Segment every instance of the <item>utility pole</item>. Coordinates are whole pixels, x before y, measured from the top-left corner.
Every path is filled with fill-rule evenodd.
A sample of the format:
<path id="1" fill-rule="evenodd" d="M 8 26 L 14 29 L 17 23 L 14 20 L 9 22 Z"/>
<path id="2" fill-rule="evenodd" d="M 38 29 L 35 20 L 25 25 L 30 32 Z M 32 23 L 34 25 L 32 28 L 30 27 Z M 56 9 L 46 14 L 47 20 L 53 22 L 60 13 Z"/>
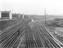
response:
<path id="1" fill-rule="evenodd" d="M 0 19 L 1 17 L 1 10 L 0 12 Z"/>
<path id="2" fill-rule="evenodd" d="M 46 23 L 46 7 L 44 11 L 45 19 L 45 25 Z"/>
<path id="3" fill-rule="evenodd" d="M 24 12 L 22 18 L 24 19 Z"/>

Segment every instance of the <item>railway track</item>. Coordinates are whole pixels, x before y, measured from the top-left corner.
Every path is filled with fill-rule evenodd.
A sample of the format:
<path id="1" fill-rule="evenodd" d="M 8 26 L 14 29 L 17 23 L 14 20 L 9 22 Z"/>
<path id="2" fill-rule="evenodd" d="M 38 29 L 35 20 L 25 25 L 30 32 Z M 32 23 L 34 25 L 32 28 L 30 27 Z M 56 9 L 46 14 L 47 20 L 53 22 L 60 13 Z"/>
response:
<path id="1" fill-rule="evenodd" d="M 32 26 L 28 24 L 32 21 L 29 19 L 23 19 L 25 20 L 21 20 L 19 24 L 17 24 L 11 28 L 4 31 L 0 36 L 0 43 L 2 48 L 60 48 L 60 47 L 53 39 L 50 35 L 51 34 L 48 34 L 45 28 L 39 24 L 35 23 L 32 23 L 33 27 L 32 28 L 29 26 Z"/>

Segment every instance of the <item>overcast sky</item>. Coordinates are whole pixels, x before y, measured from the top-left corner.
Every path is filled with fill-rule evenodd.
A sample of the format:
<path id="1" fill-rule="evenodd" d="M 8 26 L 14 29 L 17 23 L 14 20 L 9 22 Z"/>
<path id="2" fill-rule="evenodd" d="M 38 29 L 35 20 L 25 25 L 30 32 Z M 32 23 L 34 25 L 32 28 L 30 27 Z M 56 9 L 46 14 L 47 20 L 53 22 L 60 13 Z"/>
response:
<path id="1" fill-rule="evenodd" d="M 12 10 L 10 11 L 18 13 L 30 14 L 34 14 L 38 15 L 36 14 L 40 15 L 44 15 L 44 11 L 46 7 L 46 13 L 48 14 L 59 15 L 63 15 L 63 0 L 0 0 L 0 10 Z"/>

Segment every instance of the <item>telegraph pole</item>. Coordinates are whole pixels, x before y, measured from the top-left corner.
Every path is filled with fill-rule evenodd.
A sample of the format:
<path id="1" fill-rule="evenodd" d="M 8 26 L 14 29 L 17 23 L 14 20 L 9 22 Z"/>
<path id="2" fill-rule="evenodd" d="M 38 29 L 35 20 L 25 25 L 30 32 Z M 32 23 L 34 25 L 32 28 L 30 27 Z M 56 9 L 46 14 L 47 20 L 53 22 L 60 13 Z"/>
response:
<path id="1" fill-rule="evenodd" d="M 0 19 L 1 17 L 1 10 L 0 12 Z"/>
<path id="2" fill-rule="evenodd" d="M 45 19 L 45 25 L 46 23 L 46 7 L 44 11 Z"/>
<path id="3" fill-rule="evenodd" d="M 24 12 L 22 18 L 24 19 Z"/>

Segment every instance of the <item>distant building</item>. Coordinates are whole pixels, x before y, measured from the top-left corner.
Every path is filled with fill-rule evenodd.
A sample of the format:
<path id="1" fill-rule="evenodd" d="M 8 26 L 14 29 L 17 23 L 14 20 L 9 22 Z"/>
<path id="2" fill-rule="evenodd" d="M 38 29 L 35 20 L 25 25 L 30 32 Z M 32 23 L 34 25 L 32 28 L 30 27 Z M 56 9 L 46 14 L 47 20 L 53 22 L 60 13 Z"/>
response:
<path id="1" fill-rule="evenodd" d="M 13 19 L 20 19 L 18 18 L 22 19 L 23 17 L 23 15 L 18 13 L 13 13 L 12 16 Z"/>
<path id="2" fill-rule="evenodd" d="M 0 11 L 0 18 L 3 19 L 12 19 L 12 16 L 11 11 Z"/>

